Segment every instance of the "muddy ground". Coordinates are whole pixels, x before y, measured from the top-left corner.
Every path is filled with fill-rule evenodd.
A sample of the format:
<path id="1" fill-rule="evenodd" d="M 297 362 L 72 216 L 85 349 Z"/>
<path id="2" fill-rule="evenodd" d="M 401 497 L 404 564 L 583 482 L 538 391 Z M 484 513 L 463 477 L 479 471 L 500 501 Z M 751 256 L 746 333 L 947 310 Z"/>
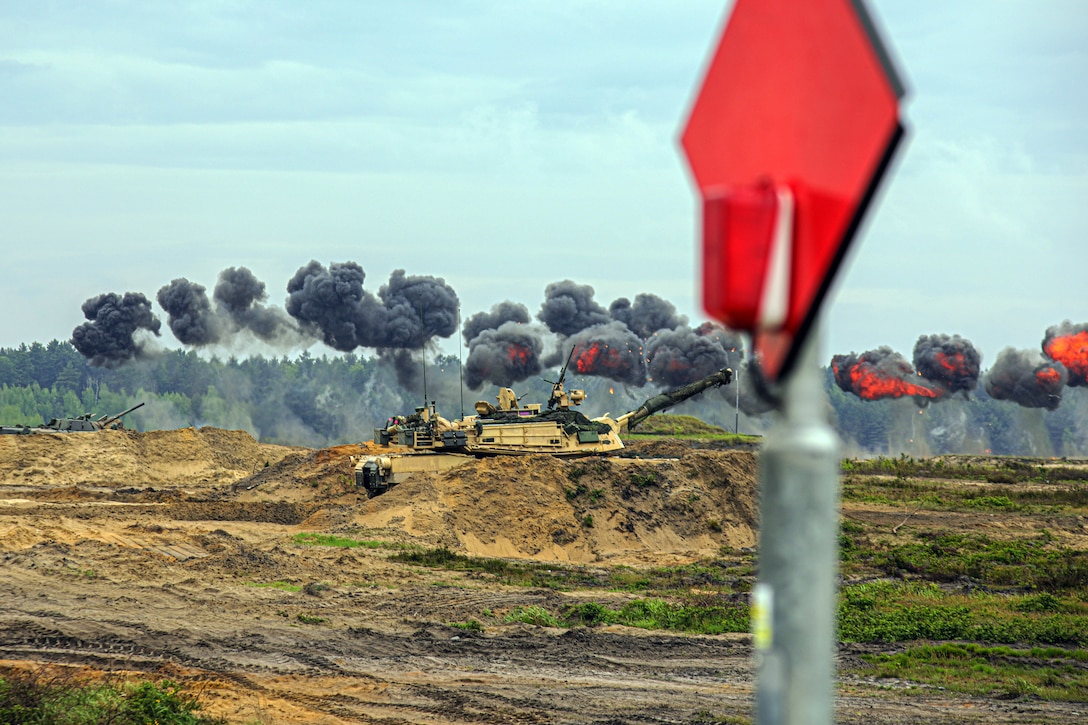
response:
<path id="1" fill-rule="evenodd" d="M 204 428 L 169 431 L 0 436 L 0 666 L 85 676 L 149 676 L 185 682 L 199 693 L 206 713 L 240 723 L 645 723 L 742 722 L 752 714 L 753 678 L 749 637 L 672 635 L 616 626 L 562 629 L 503 622 L 503 613 L 537 604 L 553 612 L 588 599 L 617 606 L 629 595 L 599 591 L 571 594 L 501 585 L 487 575 L 428 569 L 390 561 L 393 544 L 443 546 L 461 554 L 601 567 L 675 564 L 712 556 L 725 546 L 740 550 L 756 544 L 756 452 L 694 450 L 675 442 L 634 445 L 635 458 L 567 462 L 545 457 L 480 460 L 432 477 L 407 482 L 370 501 L 354 489 L 351 456 L 367 452 L 366 445 L 313 450 L 259 444 L 244 432 Z M 949 695 L 941 690 L 841 674 L 837 721 L 855 723 L 1001 722 L 1082 722 L 1087 715 L 1069 704 L 1011 702 Z M 293 539 L 305 531 L 388 543 L 383 549 L 304 546 Z M 947 527 L 968 529 L 1001 525 L 990 516 L 945 514 Z M 902 513 L 854 507 L 845 514 L 900 525 Z M 843 647 L 844 663 L 874 647 Z M 480 632 L 453 626 L 475 619 L 488 622 Z"/>

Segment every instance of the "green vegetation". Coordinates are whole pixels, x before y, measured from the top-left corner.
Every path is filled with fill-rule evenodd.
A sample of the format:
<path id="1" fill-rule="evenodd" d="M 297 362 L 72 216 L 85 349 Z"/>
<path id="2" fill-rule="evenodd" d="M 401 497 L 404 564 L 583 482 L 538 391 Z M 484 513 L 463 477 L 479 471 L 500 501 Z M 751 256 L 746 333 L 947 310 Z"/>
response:
<path id="1" fill-rule="evenodd" d="M 668 593 L 679 594 L 693 588 L 734 586 L 738 591 L 747 591 L 747 582 L 742 579 L 751 575 L 750 557 L 744 557 L 739 561 L 720 560 L 669 567 L 639 569 L 623 566 L 601 569 L 555 564 L 463 556 L 444 548 L 405 551 L 393 554 L 390 560 L 427 567 L 464 572 L 470 575 L 486 576 L 508 585 L 555 589 L 560 591 L 587 590 Z"/>
<path id="2" fill-rule="evenodd" d="M 503 621 L 507 623 L 519 622 L 536 626 L 558 627 L 562 626 L 559 620 L 544 608 L 536 605 L 517 607 L 512 610 L 505 616 Z"/>
<path id="3" fill-rule="evenodd" d="M 1088 604 L 1072 596 L 1054 599 L 1054 611 L 1029 611 L 1038 603 L 1024 596 L 1011 596 L 977 592 L 971 593 L 948 592 L 932 583 L 877 581 L 843 588 L 839 605 L 839 636 L 842 641 L 887 643 L 926 640 L 955 640 L 991 643 L 1018 643 L 1036 645 L 1064 645 L 1078 647 L 1088 646 Z"/>
<path id="4" fill-rule="evenodd" d="M 675 603 L 656 598 L 636 599 L 614 608 L 595 602 L 589 602 L 568 607 L 556 614 L 538 605 L 515 608 L 505 615 L 503 622 L 520 622 L 537 626 L 560 627 L 586 626 L 600 624 L 617 624 L 645 629 L 711 634 L 747 632 L 749 627 L 747 607 L 742 604 L 722 601 L 717 598 L 705 596 Z"/>
<path id="5" fill-rule="evenodd" d="M 749 628 L 749 617 L 747 604 L 714 595 L 696 595 L 686 597 L 680 602 L 671 602 L 656 598 L 637 599 L 624 603 L 621 607 L 614 609 L 598 603 L 590 602 L 570 608 L 563 613 L 562 620 L 567 625 L 618 624 L 646 629 L 676 631 L 711 634 L 748 632 Z"/>
<path id="6" fill-rule="evenodd" d="M 303 586 L 282 581 L 275 581 L 273 582 L 248 582 L 246 586 L 250 586 L 260 588 L 272 588 L 289 592 L 297 592 L 302 590 Z"/>
<path id="7" fill-rule="evenodd" d="M 1007 458 L 996 458 L 985 464 L 980 464 L 964 457 L 947 456 L 917 459 L 902 453 L 899 457 L 880 456 L 868 459 L 844 459 L 841 463 L 841 469 L 845 474 L 893 476 L 898 478 L 984 481 L 988 483 L 1024 483 L 1031 482 L 1047 484 L 1088 481 L 1088 470 L 1046 462 L 1041 459 Z"/>
<path id="8" fill-rule="evenodd" d="M 976 695 L 1010 699 L 1028 696 L 1053 701 L 1088 702 L 1088 651 L 1036 647 L 1021 649 L 1004 646 L 988 647 L 967 643 L 943 643 L 936 645 L 920 645 L 899 653 L 863 655 L 862 659 L 872 664 L 875 676 L 905 679 Z"/>
<path id="9" fill-rule="evenodd" d="M 873 565 L 889 574 L 905 571 L 923 575 L 927 580 L 952 581 L 966 577 L 976 582 L 995 586 L 1053 590 L 1085 590 L 1088 586 L 1088 552 L 1050 544 L 1046 536 L 1029 540 L 996 541 L 982 535 L 940 534 L 921 533 L 916 542 L 887 547 L 873 555 Z"/>
<path id="10" fill-rule="evenodd" d="M 478 632 L 483 630 L 483 626 L 477 619 L 471 619 L 465 622 L 452 622 L 448 624 L 453 627 L 464 630 Z"/>
<path id="11" fill-rule="evenodd" d="M 198 715 L 200 703 L 179 685 L 171 681 L 102 684 L 78 681 L 69 676 L 49 676 L 40 671 L 32 672 L 10 669 L 0 673 L 0 722 L 51 725 L 88 725 L 94 723 L 110 723 L 114 725 L 143 725 L 150 722 L 159 725 L 212 725 L 226 721 Z"/>
<path id="12" fill-rule="evenodd" d="M 938 510 L 987 510 L 1006 513 L 1058 513 L 1076 509 L 1088 509 L 1088 484 L 1072 481 L 1069 473 L 1048 473 L 1049 478 L 1036 482 L 1043 485 L 1000 488 L 992 486 L 964 486 L 962 481 L 983 481 L 996 476 L 995 469 L 973 466 L 973 478 L 963 465 L 949 470 L 954 475 L 943 476 L 944 481 L 912 476 L 908 474 L 889 473 L 883 476 L 850 472 L 843 477 L 842 500 Z"/>
<path id="13" fill-rule="evenodd" d="M 309 546 L 320 546 L 342 548 L 389 549 L 403 549 L 408 547 L 403 544 L 378 540 L 363 540 L 341 537 L 313 532 L 301 532 L 291 537 L 294 544 Z"/>
<path id="14" fill-rule="evenodd" d="M 296 619 L 300 622 L 306 624 L 320 624 L 328 621 L 324 618 L 319 616 L 302 613 L 296 614 Z"/>

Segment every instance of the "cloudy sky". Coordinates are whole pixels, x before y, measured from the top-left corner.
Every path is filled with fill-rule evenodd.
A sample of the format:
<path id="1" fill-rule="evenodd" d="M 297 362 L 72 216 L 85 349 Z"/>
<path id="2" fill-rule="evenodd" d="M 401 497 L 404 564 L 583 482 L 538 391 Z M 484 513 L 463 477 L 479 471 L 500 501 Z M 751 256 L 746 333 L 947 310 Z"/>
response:
<path id="1" fill-rule="evenodd" d="M 212 288 L 222 269 L 245 265 L 268 285 L 270 303 L 283 304 L 287 280 L 308 261 L 360 263 L 373 293 L 397 270 L 442 277 L 458 292 L 465 317 L 509 298 L 538 312 L 547 283 L 564 279 L 594 286 L 598 303 L 649 291 L 670 300 L 695 324 L 705 319 L 699 302 L 696 197 L 677 144 L 680 128 L 729 4 L 721 1 L 401 0 L 397 2 L 209 0 L 178 2 L 56 0 L 33 2 L 0 1 L 0 346 L 70 338 L 84 300 L 105 292 L 141 292 L 153 300 L 157 290 L 179 276 Z M 883 0 L 868 3 L 909 89 L 903 115 L 910 134 L 828 302 L 826 354 L 890 345 L 908 356 L 920 334 L 959 333 L 975 342 L 987 367 L 1004 346 L 1037 348 L 1048 325 L 1088 321 L 1088 139 L 1088 5 L 1078 0 L 918 2 Z M 164 324 L 162 344 L 179 346 Z"/>

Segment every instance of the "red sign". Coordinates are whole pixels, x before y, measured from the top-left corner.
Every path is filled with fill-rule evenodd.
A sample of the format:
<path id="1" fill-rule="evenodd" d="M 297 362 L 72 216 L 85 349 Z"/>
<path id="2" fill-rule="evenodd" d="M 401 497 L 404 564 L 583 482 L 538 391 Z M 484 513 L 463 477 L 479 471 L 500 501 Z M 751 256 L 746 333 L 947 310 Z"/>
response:
<path id="1" fill-rule="evenodd" d="M 703 294 L 707 312 L 733 329 L 750 332 L 764 377 L 775 381 L 789 372 L 902 134 L 897 105 L 904 92 L 860 0 L 736 0 L 682 134 L 682 145 L 704 203 L 704 249 Z"/>

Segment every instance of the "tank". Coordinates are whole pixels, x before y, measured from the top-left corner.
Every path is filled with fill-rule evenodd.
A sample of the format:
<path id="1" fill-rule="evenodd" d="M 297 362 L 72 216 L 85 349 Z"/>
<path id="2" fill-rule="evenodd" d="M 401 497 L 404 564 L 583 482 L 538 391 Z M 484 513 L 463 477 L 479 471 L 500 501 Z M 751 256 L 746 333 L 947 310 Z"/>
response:
<path id="1" fill-rule="evenodd" d="M 122 420 L 123 416 L 143 406 L 142 402 L 116 415 L 105 415 L 95 418 L 90 414 L 86 414 L 73 418 L 54 418 L 40 426 L 6 426 L 0 427 L 0 434 L 15 434 L 20 435 L 38 433 L 65 432 L 91 432 L 109 429 L 118 430 L 123 430 L 124 426 Z"/>
<path id="2" fill-rule="evenodd" d="M 412 415 L 391 418 L 383 428 L 375 429 L 374 442 L 392 449 L 389 455 L 364 457 L 356 463 L 356 483 L 373 497 L 415 473 L 437 471 L 456 466 L 476 457 L 507 455 L 545 454 L 560 457 L 580 457 L 613 453 L 625 447 L 621 437 L 651 415 L 680 403 L 712 387 L 719 387 L 731 383 L 732 371 L 727 367 L 692 383 L 651 397 L 636 409 L 614 418 L 608 415 L 590 419 L 574 408 L 586 399 L 584 390 L 565 390 L 564 383 L 570 360 L 570 355 L 554 383 L 547 404 L 522 404 L 512 388 L 501 388 L 494 404 L 482 400 L 475 404 L 476 415 L 450 421 L 438 414 L 434 404 L 417 408 Z"/>

